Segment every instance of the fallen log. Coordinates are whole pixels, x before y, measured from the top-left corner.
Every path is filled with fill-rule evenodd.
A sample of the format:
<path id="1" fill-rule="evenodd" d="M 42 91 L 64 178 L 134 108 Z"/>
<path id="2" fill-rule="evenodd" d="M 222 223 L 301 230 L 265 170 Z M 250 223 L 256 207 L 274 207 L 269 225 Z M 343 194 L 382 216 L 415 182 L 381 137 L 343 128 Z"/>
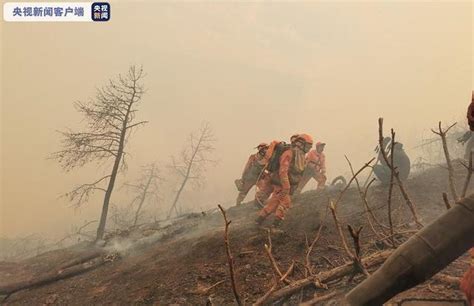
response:
<path id="1" fill-rule="evenodd" d="M 281 299 L 292 295 L 298 292 L 303 288 L 313 285 L 315 281 L 319 281 L 323 283 L 331 281 L 353 273 L 355 268 L 353 263 L 349 263 L 344 265 L 337 267 L 328 271 L 321 272 L 315 275 L 296 281 L 291 284 L 280 289 L 274 292 L 270 295 L 266 301 L 267 304 L 271 304 Z M 393 251 L 391 250 L 375 253 L 361 260 L 363 265 L 368 268 L 382 264 L 390 255 Z"/>
<path id="2" fill-rule="evenodd" d="M 67 262 L 60 266 L 59 270 L 63 270 L 65 269 L 73 266 L 79 264 L 89 261 L 95 258 L 100 256 L 105 255 L 105 251 L 102 249 L 98 249 L 97 248 L 86 251 L 78 256 L 75 257 L 71 260 Z"/>
<path id="3" fill-rule="evenodd" d="M 317 305 L 317 304 L 332 298 L 336 296 L 341 293 L 343 292 L 341 291 L 334 291 L 330 293 L 322 296 L 320 296 L 314 297 L 314 298 L 308 301 L 302 303 L 298 306 L 308 306 Z"/>
<path id="4" fill-rule="evenodd" d="M 33 278 L 26 280 L 4 285 L 0 285 L 0 295 L 6 295 L 8 296 L 14 293 L 22 290 L 41 286 L 63 279 L 78 275 L 98 267 L 106 262 L 103 256 L 99 256 L 87 262 L 77 265 L 55 271 Z"/>
<path id="5" fill-rule="evenodd" d="M 397 248 L 381 267 L 372 275 L 354 288 L 346 296 L 345 305 L 381 305 L 396 295 L 425 281 L 447 266 L 474 245 L 474 193 L 458 202 L 437 219 Z"/>
<path id="6" fill-rule="evenodd" d="M 279 284 L 283 282 L 293 271 L 295 263 L 294 260 L 284 275 L 280 276 L 282 277 L 278 279 L 276 279 L 274 284 L 265 295 L 258 299 L 252 306 L 258 306 L 263 305 L 267 302 L 267 298 L 275 291 Z"/>
<path id="7" fill-rule="evenodd" d="M 439 273 L 435 275 L 431 278 L 434 280 L 445 283 L 453 287 L 457 287 L 459 288 L 460 283 L 460 279 L 461 278 L 452 276 L 445 274 Z"/>

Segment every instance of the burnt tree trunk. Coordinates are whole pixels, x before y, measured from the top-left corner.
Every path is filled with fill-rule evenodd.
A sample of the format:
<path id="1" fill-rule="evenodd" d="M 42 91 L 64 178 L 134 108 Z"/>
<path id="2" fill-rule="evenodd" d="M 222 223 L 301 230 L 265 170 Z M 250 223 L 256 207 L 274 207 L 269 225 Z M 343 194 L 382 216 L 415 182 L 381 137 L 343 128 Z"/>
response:
<path id="1" fill-rule="evenodd" d="M 132 96 L 128 104 L 126 112 L 121 127 L 119 144 L 115 158 L 109 182 L 106 190 L 99 224 L 97 231 L 96 241 L 100 240 L 104 237 L 106 223 L 108 212 L 110 200 L 114 186 L 117 174 L 120 167 L 121 162 L 123 155 L 125 143 L 125 139 L 127 132 L 131 108 L 135 99 L 136 91 L 134 87 Z"/>
<path id="2" fill-rule="evenodd" d="M 42 286 L 59 280 L 68 278 L 77 275 L 81 274 L 96 268 L 102 265 L 106 262 L 103 256 L 96 256 L 88 261 L 62 269 L 57 270 L 32 278 L 26 280 L 8 284 L 0 285 L 0 295 L 6 295 L 8 296 L 16 292 L 26 289 Z"/>
<path id="3" fill-rule="evenodd" d="M 108 84 L 97 90 L 96 97 L 85 103 L 79 101 L 74 104 L 77 111 L 83 115 L 87 126 L 81 131 L 74 131 L 70 130 L 62 132 L 62 149 L 52 154 L 51 158 L 57 160 L 64 170 L 69 171 L 92 162 L 100 164 L 112 162 L 109 174 L 91 183 L 80 185 L 64 195 L 71 201 L 75 201 L 77 207 L 88 201 L 89 197 L 96 191 L 104 192 L 101 214 L 97 230 L 96 241 L 103 239 L 110 202 L 117 176 L 124 164 L 125 148 L 132 129 L 148 122 L 146 121 L 134 122 L 135 116 L 138 111 L 137 105 L 145 91 L 140 81 L 143 77 L 143 69 L 131 66 L 126 76 L 119 75 L 117 80 L 111 78 Z M 102 183 L 108 185 L 102 187 Z"/>
<path id="4" fill-rule="evenodd" d="M 133 222 L 133 227 L 135 227 L 138 221 L 139 215 L 146 198 L 146 195 L 150 186 L 152 180 L 154 176 L 154 174 L 155 166 L 153 165 L 151 169 L 151 172 L 146 184 L 143 190 L 142 196 L 140 197 L 140 201 L 138 205 L 138 207 L 135 213 L 134 224 Z"/>
<path id="5" fill-rule="evenodd" d="M 176 214 L 179 215 L 178 209 L 177 208 L 177 204 L 179 200 L 181 194 L 188 181 L 189 180 L 196 156 L 201 148 L 201 144 L 204 136 L 205 136 L 203 132 L 199 139 L 197 144 L 192 153 L 192 155 L 188 163 L 185 175 L 179 189 L 178 190 L 175 197 L 172 205 L 169 211 L 167 218 L 168 219 L 170 218 L 173 210 L 175 210 Z"/>

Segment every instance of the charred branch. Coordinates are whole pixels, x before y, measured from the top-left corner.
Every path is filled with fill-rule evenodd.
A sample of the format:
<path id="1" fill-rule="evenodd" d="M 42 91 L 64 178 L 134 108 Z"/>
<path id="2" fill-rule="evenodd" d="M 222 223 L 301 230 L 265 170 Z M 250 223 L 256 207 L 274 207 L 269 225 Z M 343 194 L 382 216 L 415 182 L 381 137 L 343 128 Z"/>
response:
<path id="1" fill-rule="evenodd" d="M 334 280 L 339 279 L 354 272 L 354 267 L 353 263 L 348 263 L 330 270 L 328 271 L 321 272 L 317 274 L 294 282 L 274 292 L 268 297 L 267 302 L 269 304 L 290 296 L 298 292 L 303 288 L 314 285 L 314 280 L 319 280 L 324 283 L 327 283 Z M 376 253 L 361 260 L 362 264 L 367 268 L 369 268 L 380 265 L 388 258 L 392 251 L 384 251 L 382 252 Z"/>
<path id="2" fill-rule="evenodd" d="M 268 244 L 266 244 L 264 245 L 267 256 L 268 257 L 274 272 L 275 278 L 275 280 L 279 280 L 278 279 L 283 277 L 283 275 L 272 253 L 272 242 L 270 234 L 270 231 L 268 231 Z M 288 284 L 291 282 L 287 280 L 286 281 L 286 277 L 283 281 Z"/>
<path id="3" fill-rule="evenodd" d="M 370 167 L 371 163 L 376 159 L 374 158 L 373 158 L 364 165 L 354 174 L 353 174 L 351 178 L 345 187 L 340 193 L 338 197 L 334 203 L 335 206 L 337 206 L 341 200 L 345 192 L 347 191 L 351 184 L 357 177 L 362 171 L 368 167 Z"/>
<path id="4" fill-rule="evenodd" d="M 96 191 L 101 191 L 106 192 L 106 189 L 97 186 L 105 180 L 110 178 L 110 175 L 108 175 L 103 177 L 92 183 L 84 184 L 80 185 L 64 195 L 70 202 L 73 202 L 75 207 L 80 207 L 83 203 L 87 202 L 90 196 Z"/>
<path id="5" fill-rule="evenodd" d="M 473 152 L 470 152 L 469 159 L 469 165 L 465 168 L 467 169 L 467 173 L 461 197 L 464 198 L 466 197 L 467 189 L 468 189 L 472 174 L 474 170 L 473 167 Z"/>
<path id="6" fill-rule="evenodd" d="M 228 259 L 229 270 L 231 282 L 232 289 L 236 302 L 239 306 L 243 305 L 237 287 L 235 278 L 234 261 L 233 254 L 232 256 L 230 245 L 228 234 L 228 229 L 231 222 L 231 221 L 227 219 L 227 216 L 225 211 L 220 204 L 219 206 L 218 204 L 219 209 L 220 209 L 224 219 L 225 224 L 224 237 L 224 242 L 226 250 L 227 259 Z"/>
<path id="7" fill-rule="evenodd" d="M 26 280 L 0 286 L 0 295 L 6 295 L 8 296 L 16 292 L 26 289 L 42 286 L 63 279 L 78 275 L 88 271 L 96 268 L 100 266 L 106 262 L 106 258 L 101 253 L 96 256 L 90 256 L 90 254 L 86 254 L 90 257 L 82 257 L 78 259 L 78 264 L 73 263 L 67 266 L 56 271 L 50 272 L 40 276 Z"/>
<path id="8" fill-rule="evenodd" d="M 352 174 L 356 183 L 357 188 L 361 199 L 364 205 L 365 212 L 367 213 L 367 220 L 371 229 L 371 230 L 380 240 L 383 236 L 376 230 L 374 226 L 374 222 L 377 224 L 384 234 L 385 234 L 384 227 L 381 223 L 375 216 L 375 215 L 370 207 L 369 203 L 367 199 L 367 194 L 369 189 L 371 185 L 375 180 L 375 178 L 369 181 L 363 192 L 358 179 L 355 175 L 353 167 L 350 161 L 347 156 L 345 156 L 346 160 L 348 163 Z"/>
<path id="9" fill-rule="evenodd" d="M 292 273 L 294 268 L 295 262 L 293 261 L 287 270 L 280 278 L 276 279 L 272 287 L 267 291 L 265 295 L 258 299 L 253 305 L 254 306 L 264 305 L 267 301 L 271 294 L 277 290 L 278 286 L 286 280 L 288 276 Z"/>
<path id="10" fill-rule="evenodd" d="M 321 236 L 322 231 L 326 219 L 324 217 L 324 220 L 320 225 L 314 238 L 311 243 L 311 244 L 308 245 L 305 256 L 305 269 L 306 271 L 305 276 L 312 275 L 314 274 L 314 268 L 310 260 L 311 254 L 316 244 L 319 240 Z M 327 209 L 326 212 L 325 217 L 327 214 Z"/>
<path id="11" fill-rule="evenodd" d="M 451 203 L 450 205 L 447 193 L 443 192 L 442 195 L 444 203 L 446 207 L 447 210 L 448 208 L 448 211 L 451 207 Z"/>
<path id="12" fill-rule="evenodd" d="M 368 276 L 369 275 L 367 271 L 363 265 L 360 258 L 360 240 L 359 236 L 362 229 L 362 226 L 357 230 L 353 230 L 352 226 L 348 225 L 348 228 L 354 242 L 355 252 L 356 253 L 352 252 L 348 246 L 346 239 L 341 227 L 340 222 L 337 216 L 335 204 L 331 203 L 330 208 L 335 224 L 338 233 L 342 244 L 346 254 L 352 261 L 356 269 L 354 274 L 359 271 L 363 273 Z"/>
<path id="13" fill-rule="evenodd" d="M 317 296 L 310 300 L 300 304 L 300 306 L 308 306 L 317 305 L 320 303 L 330 299 L 337 296 L 337 295 L 341 294 L 341 291 L 336 291 L 338 290 L 334 291 L 325 295 L 319 296 Z"/>
<path id="14" fill-rule="evenodd" d="M 391 138 L 392 144 L 390 150 L 391 150 L 390 159 L 390 177 L 389 190 L 387 204 L 388 216 L 390 232 L 390 241 L 394 250 L 396 247 L 396 245 L 394 237 L 394 227 L 392 217 L 392 198 L 394 179 L 395 175 L 394 158 L 395 136 L 395 133 L 393 129 L 391 129 Z"/>
<path id="15" fill-rule="evenodd" d="M 444 131 L 442 128 L 442 124 L 440 120 L 438 126 L 438 131 L 433 130 L 435 129 L 430 130 L 435 134 L 441 137 L 443 149 L 446 160 L 448 171 L 448 177 L 451 194 L 455 202 L 459 201 L 459 197 L 458 197 L 455 185 L 454 172 L 447 143 L 447 139 L 446 136 L 449 131 L 452 127 L 456 125 L 456 123 L 453 124 L 446 129 Z"/>
<path id="16" fill-rule="evenodd" d="M 355 253 L 353 255 L 353 259 L 354 263 L 358 269 L 360 271 L 366 276 L 370 275 L 363 265 L 361 261 L 361 257 L 360 256 L 361 252 L 360 235 L 361 232 L 363 228 L 361 225 L 357 230 L 354 230 L 352 226 L 348 224 L 348 229 L 351 236 L 353 240 Z"/>
<path id="17" fill-rule="evenodd" d="M 379 118 L 378 122 L 379 126 L 379 145 L 382 149 L 380 150 L 383 160 L 393 173 L 394 177 L 397 182 L 399 188 L 405 201 L 411 212 L 415 222 L 419 228 L 423 226 L 418 217 L 416 206 L 412 201 L 408 195 L 405 188 L 403 183 L 399 176 L 399 172 L 390 161 L 385 150 L 383 150 L 384 146 L 383 145 L 383 138 L 384 140 L 383 131 L 383 118 Z M 393 148 L 394 143 L 392 143 Z"/>

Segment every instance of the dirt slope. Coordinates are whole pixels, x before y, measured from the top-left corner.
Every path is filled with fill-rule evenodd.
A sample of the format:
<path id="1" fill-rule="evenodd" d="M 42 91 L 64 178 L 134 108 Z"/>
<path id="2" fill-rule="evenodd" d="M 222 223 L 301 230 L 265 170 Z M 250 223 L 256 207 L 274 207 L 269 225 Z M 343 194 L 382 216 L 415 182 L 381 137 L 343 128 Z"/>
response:
<path id="1" fill-rule="evenodd" d="M 155 224 L 142 231 L 140 235 L 148 235 L 149 241 L 131 249 L 129 239 L 139 234 L 126 232 L 108 241 L 108 247 L 119 251 L 119 256 L 92 271 L 40 287 L 18 292 L 10 296 L 4 303 L 14 305 L 38 304 L 77 305 L 111 304 L 115 305 L 146 304 L 166 305 L 171 304 L 204 305 L 209 296 L 215 305 L 231 305 L 233 301 L 223 240 L 223 222 L 221 214 L 217 211 L 211 214 L 189 216 L 172 225 Z M 273 273 L 263 247 L 267 240 L 266 231 L 253 225 L 257 209 L 249 205 L 228 209 L 228 215 L 232 222 L 230 226 L 230 240 L 235 259 L 236 275 L 241 294 L 246 303 L 252 303 L 270 288 Z M 318 193 L 311 191 L 298 196 L 285 222 L 283 234 L 272 236 L 273 252 L 282 270 L 286 270 L 292 260 L 297 261 L 295 271 L 290 280 L 300 279 L 304 273 L 303 261 L 306 250 L 306 236 L 311 241 L 325 214 L 328 200 L 337 196 L 337 192 Z M 428 170 L 421 174 L 412 176 L 406 184 L 411 198 L 416 204 L 425 224 L 446 210 L 440 193 L 444 191 L 448 192 L 446 169 L 439 167 Z M 19 263 L 0 262 L 0 285 L 38 275 L 59 266 L 84 250 L 83 245 L 68 249 L 49 252 Z M 331 217 L 327 216 L 321 237 L 312 254 L 312 261 L 317 271 L 330 269 L 347 261 Z M 345 223 L 365 226 L 362 233 L 363 253 L 369 253 L 382 246 L 373 242 L 375 238 L 366 224 L 366 216 L 356 188 L 350 188 L 338 206 L 338 218 Z M 462 299 L 462 294 L 456 289 L 435 281 L 430 281 L 399 296 L 396 301 L 406 297 L 429 297 L 443 299 Z M 373 185 L 368 193 L 369 202 L 380 219 L 385 220 L 386 211 L 387 187 Z M 398 190 L 394 196 L 394 218 L 397 224 L 405 224 L 404 229 L 413 228 L 412 220 Z M 461 276 L 468 266 L 468 259 L 464 255 L 443 272 L 455 276 Z M 346 292 L 364 278 L 360 274 L 351 281 L 344 279 L 329 286 L 331 290 L 339 289 Z M 321 290 L 309 289 L 287 301 L 291 305 L 312 297 L 315 292 L 326 294 Z M 465 170 L 455 162 L 459 194 L 464 182 Z M 338 305 L 343 295 L 339 295 L 326 304 Z M 204 290 L 220 281 L 224 281 L 208 291 Z"/>

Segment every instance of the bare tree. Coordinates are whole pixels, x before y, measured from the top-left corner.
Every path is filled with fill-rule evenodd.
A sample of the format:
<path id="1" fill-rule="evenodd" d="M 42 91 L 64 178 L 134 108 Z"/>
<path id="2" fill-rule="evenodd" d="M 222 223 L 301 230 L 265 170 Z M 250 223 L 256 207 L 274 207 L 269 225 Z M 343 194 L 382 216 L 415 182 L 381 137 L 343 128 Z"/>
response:
<path id="1" fill-rule="evenodd" d="M 95 98 L 86 103 L 76 102 L 75 106 L 78 112 L 82 114 L 87 124 L 85 131 L 77 132 L 70 131 L 62 132 L 62 149 L 52 154 L 52 158 L 58 161 L 64 170 L 68 171 L 94 161 L 101 164 L 113 161 L 109 175 L 104 176 L 92 183 L 78 186 L 66 195 L 72 201 L 78 206 L 87 201 L 90 195 L 97 190 L 104 192 L 104 197 L 102 211 L 97 231 L 96 240 L 102 239 L 104 234 L 110 200 L 118 172 L 125 167 L 124 158 L 126 154 L 125 149 L 132 129 L 146 123 L 146 121 L 136 122 L 135 118 L 137 107 L 145 91 L 141 82 L 144 76 L 143 69 L 139 67 L 131 66 L 125 76 L 119 75 L 117 79 L 110 80 L 108 84 L 97 90 Z M 103 184 L 107 185 L 104 189 Z"/>
<path id="2" fill-rule="evenodd" d="M 188 139 L 188 144 L 182 151 L 179 161 L 172 157 L 172 163 L 171 167 L 178 175 L 182 180 L 180 186 L 177 191 L 173 202 L 167 217 L 169 219 L 174 211 L 178 216 L 179 212 L 177 206 L 179 199 L 185 187 L 189 181 L 193 181 L 198 184 L 202 181 L 206 168 L 209 163 L 215 163 L 215 160 L 210 159 L 208 156 L 215 150 L 214 145 L 215 139 L 209 123 L 203 123 L 198 133 L 191 133 Z"/>
<path id="3" fill-rule="evenodd" d="M 138 202 L 135 212 L 132 226 L 135 227 L 142 211 L 143 206 L 147 199 L 153 199 L 158 202 L 159 198 L 158 193 L 159 189 L 159 185 L 162 179 L 159 175 L 159 170 L 154 162 L 151 164 L 144 167 L 141 176 L 136 184 L 124 184 L 128 187 L 131 188 L 136 192 L 136 196 L 132 199 L 131 206 Z"/>
<path id="4" fill-rule="evenodd" d="M 114 226 L 112 230 L 114 231 L 118 230 L 122 230 L 130 228 L 133 222 L 134 216 L 133 207 L 129 205 L 122 205 L 115 203 L 111 203 L 109 215 L 110 220 Z"/>
<path id="5" fill-rule="evenodd" d="M 75 225 L 72 226 L 70 231 L 64 237 L 57 241 L 54 245 L 62 248 L 72 243 L 76 243 L 80 242 L 83 238 L 87 240 L 94 240 L 94 235 L 89 232 L 83 230 L 86 229 L 90 226 L 89 225 L 93 224 L 97 222 L 97 220 L 87 221 L 85 220 L 83 225 L 79 226 Z"/>
<path id="6" fill-rule="evenodd" d="M 449 131 L 456 123 L 453 124 L 443 131 L 442 127 L 442 123 L 440 120 L 438 126 L 438 131 L 437 131 L 433 129 L 431 131 L 435 134 L 441 137 L 443 149 L 445 156 L 446 161 L 448 170 L 448 175 L 449 185 L 452 197 L 455 202 L 459 201 L 460 199 L 457 194 L 456 188 L 455 186 L 454 171 L 451 160 L 448 146 L 446 136 Z"/>

